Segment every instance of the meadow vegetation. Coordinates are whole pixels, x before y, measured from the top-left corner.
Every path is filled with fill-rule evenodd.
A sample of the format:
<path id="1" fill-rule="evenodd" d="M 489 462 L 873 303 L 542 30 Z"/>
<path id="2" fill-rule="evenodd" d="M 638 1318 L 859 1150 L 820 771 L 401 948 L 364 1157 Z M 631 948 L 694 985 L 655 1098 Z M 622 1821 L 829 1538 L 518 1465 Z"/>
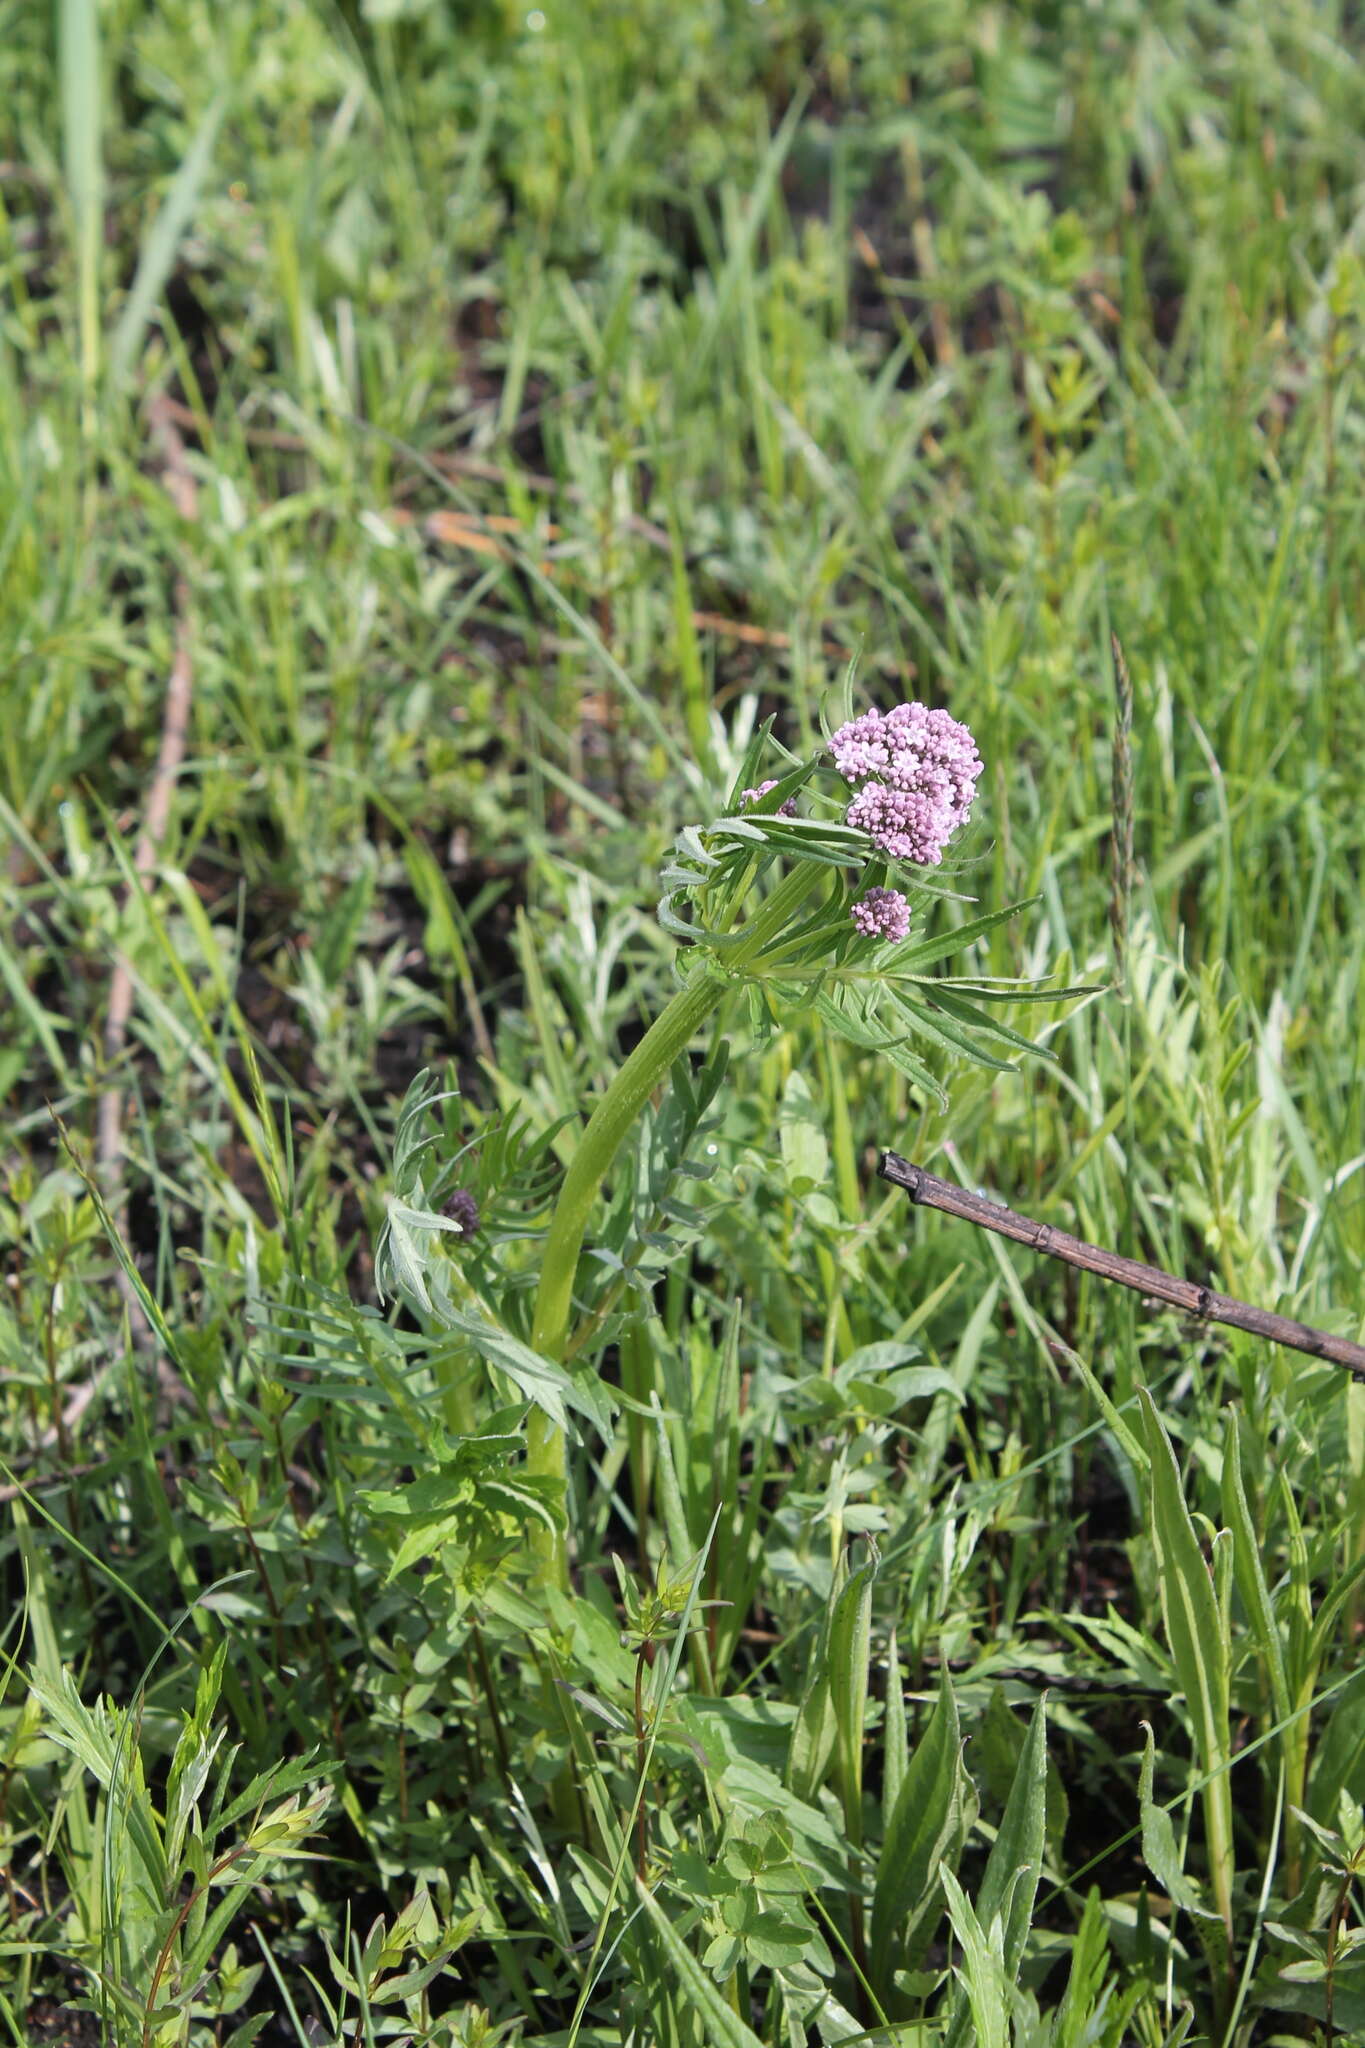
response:
<path id="1" fill-rule="evenodd" d="M 1070 1231 L 1349 1337 L 1365 1324 L 1365 758 L 1360 18 L 1343 0 L 517 0 L 0 2 L 0 1091 L 0 1267 L 0 2024 L 13 2043 L 769 2048 L 859 2042 L 918 2048 L 1228 2048 L 1365 2039 L 1365 1390 L 1341 1370 L 1165 1311 L 920 1209 L 875 1177 L 881 1146 Z M 826 909 L 844 886 L 833 813 L 712 833 L 747 784 L 797 775 L 843 718 L 914 698 L 967 723 L 985 759 L 972 822 L 914 900 L 906 1001 L 870 1013 L 808 902 L 776 951 L 750 948 L 644 1089 L 585 1196 L 582 1256 L 557 1204 L 593 1113 L 692 969 L 680 899 L 772 904 L 763 858 L 822 858 Z"/>

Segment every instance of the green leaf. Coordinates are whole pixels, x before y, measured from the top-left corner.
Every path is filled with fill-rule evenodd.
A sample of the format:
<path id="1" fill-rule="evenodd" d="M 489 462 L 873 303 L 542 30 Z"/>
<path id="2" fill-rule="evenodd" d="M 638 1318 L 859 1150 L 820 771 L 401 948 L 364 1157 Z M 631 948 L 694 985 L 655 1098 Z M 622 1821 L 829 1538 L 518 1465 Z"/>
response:
<path id="1" fill-rule="evenodd" d="M 1055 2048 L 1093 2048 L 1098 2041 L 1116 2039 L 1112 2030 L 1102 2035 L 1095 2021 L 1098 2015 L 1109 1950 L 1103 1903 L 1098 1886 L 1092 1885 L 1073 1941 L 1068 1982 L 1056 2019 Z"/>
<path id="2" fill-rule="evenodd" d="M 888 971 L 894 974 L 914 972 L 963 950 L 981 936 L 1041 901 L 1041 897 L 1035 896 L 984 915 L 931 939 L 906 943 L 885 959 Z"/>
<path id="3" fill-rule="evenodd" d="M 171 273 L 183 235 L 189 226 L 211 163 L 217 135 L 228 104 L 227 92 L 219 92 L 203 114 L 186 153 L 168 189 L 141 248 L 135 275 L 110 345 L 107 372 L 111 386 L 117 390 L 128 375 L 148 321 Z"/>
<path id="4" fill-rule="evenodd" d="M 848 990 L 840 990 L 838 999 L 823 990 L 815 995 L 812 1006 L 816 1012 L 836 1033 L 850 1042 L 887 1060 L 916 1085 L 941 1104 L 947 1099 L 941 1086 L 928 1068 L 913 1054 L 906 1049 L 901 1038 L 874 1024 L 866 1004 L 855 1014 L 847 1005 Z"/>
<path id="5" fill-rule="evenodd" d="M 521 1340 L 482 1315 L 448 1308 L 443 1318 L 447 1326 L 467 1338 L 473 1348 L 508 1377 L 522 1394 L 565 1428 L 564 1408 L 572 1409 L 587 1418 L 605 1439 L 610 1436 L 614 1404 L 610 1389 L 592 1372 L 574 1373 L 535 1352 Z"/>
<path id="6" fill-rule="evenodd" d="M 933 1937 L 943 1908 L 939 1870 L 946 1861 L 955 1863 L 964 1832 L 961 1734 L 955 1698 L 945 1665 L 941 1672 L 938 1701 L 905 1772 L 887 1827 L 877 1866 L 871 1914 L 871 1958 L 874 1986 L 889 1991 L 895 1967 L 917 1968 Z"/>
<path id="7" fill-rule="evenodd" d="M 1056 1054 L 1049 1048 L 1019 1033 L 966 1000 L 951 983 L 931 982 L 923 985 L 927 989 L 932 989 L 931 1005 L 954 1019 L 970 1033 L 983 1033 L 1027 1054 L 1052 1060 L 1056 1060 Z"/>
<path id="8" fill-rule="evenodd" d="M 823 1652 L 818 1659 L 802 1699 L 789 1739 L 786 1780 L 795 1797 L 804 1801 L 813 1800 L 826 1775 L 837 1737 L 837 1721 L 831 1697 L 828 1667 Z"/>
<path id="9" fill-rule="evenodd" d="M 1232 1883 L 1235 1861 L 1230 1773 L 1229 1652 L 1226 1623 L 1184 1496 L 1173 1449 L 1146 1388 L 1139 1393 L 1150 1458 L 1152 1536 L 1156 1553 L 1162 1608 L 1178 1682 L 1185 1695 L 1192 1724 L 1199 1766 L 1206 1779 L 1202 1794 L 1213 1895 L 1230 1938 L 1232 1929 Z"/>
<path id="10" fill-rule="evenodd" d="M 1173 1905 L 1197 1916 L 1206 1911 L 1197 1883 L 1186 1876 L 1170 1813 L 1154 1799 L 1155 1764 L 1156 1756 L 1154 1736 L 1150 1724 L 1144 1722 L 1145 1744 L 1139 1779 L 1139 1800 L 1142 1854 L 1146 1865 Z"/>
<path id="11" fill-rule="evenodd" d="M 829 1178 L 829 1150 L 822 1126 L 816 1115 L 814 1100 L 808 1081 L 800 1071 L 794 1069 L 788 1077 L 783 1092 L 779 1139 L 788 1182 L 797 1194 L 825 1185 Z"/>
<path id="12" fill-rule="evenodd" d="M 1002 1922 L 1002 1954 L 1007 1982 L 1013 1982 L 1018 1973 L 1028 1935 L 1041 1871 L 1046 1823 L 1046 1787 L 1047 1767 L 1045 1695 L 1035 1709 L 997 1836 L 991 1850 L 976 1902 L 977 1917 L 986 1929 L 998 1915 Z M 944 2048 L 962 2048 L 969 2012 L 965 2001 L 956 2006 Z"/>
<path id="13" fill-rule="evenodd" d="M 907 1742 L 905 1704 L 896 1632 L 893 1628 L 889 1638 L 883 1725 L 883 1782 L 882 1805 L 884 1827 L 888 1829 L 905 1775 Z"/>
<path id="14" fill-rule="evenodd" d="M 872 1588 L 877 1572 L 876 1554 L 852 1576 L 837 1597 L 830 1622 L 828 1652 L 830 1695 L 836 1730 L 836 1753 L 846 1828 L 851 1844 L 861 1844 L 862 1746 L 867 1697 L 870 1648 Z"/>
<path id="15" fill-rule="evenodd" d="M 709 1975 L 673 1927 L 651 1890 L 637 1878 L 636 1891 L 641 1907 L 653 1925 L 666 1958 L 671 1964 L 678 1990 L 687 2005 L 705 2025 L 705 2039 L 717 2048 L 765 2048 L 761 2040 L 721 1997 Z"/>
<path id="16" fill-rule="evenodd" d="M 104 170 L 102 156 L 102 118 L 104 103 L 98 0 L 59 0 L 56 13 L 64 172 L 75 240 L 81 367 L 87 393 L 93 393 L 98 372 L 100 255 L 103 245 Z"/>
<path id="17" fill-rule="evenodd" d="M 943 1010 L 911 997 L 898 987 L 890 1001 L 910 1032 L 996 1071 L 1011 1071 L 1011 1063 L 984 1049 L 972 1035 L 950 1020 Z"/>
<path id="18" fill-rule="evenodd" d="M 1236 1408 L 1228 1407 L 1225 1426 L 1221 1498 L 1224 1523 L 1232 1532 L 1234 1573 L 1259 1656 L 1264 1660 L 1276 1721 L 1288 1723 L 1293 1712 L 1281 1634 L 1264 1571 L 1260 1541 L 1252 1521 L 1243 1478 L 1238 1414 Z M 1287 1727 L 1281 1729 L 1281 1743 L 1294 1732 Z"/>
<path id="19" fill-rule="evenodd" d="M 952 1872 L 945 1867 L 940 1874 L 953 1927 L 963 1953 L 958 1970 L 961 2027 L 950 2031 L 949 2040 L 961 2035 L 969 2013 L 973 2024 L 974 2048 L 1009 2048 L 1010 1979 L 1005 1962 L 1003 1926 L 998 1912 L 986 1918 L 984 1907 L 979 1917 Z"/>
<path id="20" fill-rule="evenodd" d="M 1009 1798 L 988 1862 L 977 1904 L 984 1918 L 999 1909 L 1010 1896 L 1005 1925 L 1005 1962 L 1012 1979 L 1023 1956 L 1041 1869 L 1046 1821 L 1047 1752 L 1046 1747 L 1046 1696 L 1038 1700 L 1019 1760 Z M 1015 1873 L 1024 1873 L 1016 1886 Z"/>
<path id="21" fill-rule="evenodd" d="M 1028 1736 L 1025 1728 L 1008 1707 L 1003 1686 L 995 1683 L 991 1690 L 985 1714 L 978 1724 L 972 1743 L 973 1773 L 979 1780 L 983 1775 L 992 1798 L 1006 1801 Z M 1068 1802 L 1060 1774 L 1049 1760 L 1047 1771 L 1047 1836 L 1055 1847 L 1062 1842 L 1069 1814 Z"/>

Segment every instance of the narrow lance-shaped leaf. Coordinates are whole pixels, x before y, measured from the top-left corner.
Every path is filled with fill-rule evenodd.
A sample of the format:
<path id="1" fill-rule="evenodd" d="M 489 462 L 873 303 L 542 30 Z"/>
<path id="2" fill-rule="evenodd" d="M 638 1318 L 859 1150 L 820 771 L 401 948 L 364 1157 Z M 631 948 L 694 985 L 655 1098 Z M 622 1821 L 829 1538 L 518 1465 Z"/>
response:
<path id="1" fill-rule="evenodd" d="M 203 114 L 188 149 L 165 194 L 158 213 L 142 245 L 136 271 L 109 350 L 108 373 L 110 384 L 117 389 L 127 378 L 144 333 L 174 265 L 183 236 L 190 225 L 211 164 L 218 132 L 228 104 L 228 93 L 220 91 Z"/>
<path id="2" fill-rule="evenodd" d="M 1212 1887 L 1220 1915 L 1231 1936 L 1234 1855 L 1230 1763 L 1228 1644 L 1213 1584 L 1184 1496 L 1174 1452 L 1147 1389 L 1139 1392 L 1151 1462 L 1151 1514 L 1163 1612 L 1177 1677 L 1188 1704 L 1200 1768 L 1206 1779 L 1203 1796 Z"/>
<path id="3" fill-rule="evenodd" d="M 889 1824 L 905 1774 L 906 1764 L 906 1721 L 902 1674 L 899 1659 L 896 1633 L 893 1629 L 889 1640 L 883 1723 L 883 1824 Z"/>
<path id="4" fill-rule="evenodd" d="M 931 982 L 921 984 L 928 1000 L 941 1011 L 952 1017 L 970 1032 L 994 1037 L 1022 1052 L 1051 1060 L 1056 1060 L 1056 1054 L 1044 1044 L 1031 1040 L 982 1010 L 965 998 L 956 982 Z"/>
<path id="5" fill-rule="evenodd" d="M 1054 2048 L 1092 2048 L 1098 2040 L 1114 2040 L 1119 2037 L 1112 2025 L 1107 2033 L 1100 2033 L 1099 2020 L 1109 2002 L 1109 1992 L 1102 1992 L 1108 1958 L 1106 1923 L 1099 1887 L 1092 1884 L 1073 1943 L 1068 1983 L 1055 2022 Z M 1141 1992 L 1137 1987 L 1128 1993 L 1135 2003 Z"/>
<path id="6" fill-rule="evenodd" d="M 850 1578 L 837 1599 L 831 1620 L 828 1653 L 831 1702 L 834 1710 L 840 1788 L 849 1840 L 855 1845 L 861 1845 L 862 1744 L 867 1699 L 870 1646 L 872 1586 L 877 1572 L 876 1554 Z"/>
<path id="7" fill-rule="evenodd" d="M 810 1673 L 789 1738 L 786 1773 L 787 1786 L 799 1799 L 812 1800 L 824 1780 L 836 1743 L 837 1721 L 831 1695 L 828 1643 L 830 1622 L 828 1617 L 819 1647 L 811 1664 Z"/>
<path id="8" fill-rule="evenodd" d="M 1010 2037 L 1009 2012 L 1009 1976 L 1006 1967 L 1002 1924 L 999 1915 L 976 1911 L 952 1872 L 945 1866 L 940 1873 L 953 1928 L 962 1951 L 959 1979 L 958 2005 L 965 2026 L 970 2018 L 975 2048 L 1007 2048 Z"/>
<path id="9" fill-rule="evenodd" d="M 1044 1696 L 1038 1702 L 1019 1761 L 999 1829 L 989 1857 L 976 1902 L 977 1918 L 986 1929 L 998 1914 L 1003 1921 L 1003 1956 L 1007 1983 L 1017 1976 L 1029 1930 L 1041 1871 L 1046 1823 L 1046 1725 Z M 944 2048 L 962 2048 L 971 2013 L 965 1996 L 956 2004 Z"/>
<path id="10" fill-rule="evenodd" d="M 1226 1971 L 1229 1957 L 1229 1939 L 1222 1917 L 1206 1905 L 1204 1891 L 1196 1879 L 1186 1873 L 1170 1814 L 1154 1797 L 1155 1743 L 1150 1725 L 1146 1724 L 1146 1745 L 1138 1782 L 1143 1858 L 1174 1906 L 1189 1914 L 1214 1979 L 1220 1979 Z"/>
<path id="11" fill-rule="evenodd" d="M 915 972 L 942 959 L 958 953 L 987 932 L 1012 919 L 1042 899 L 1034 896 L 986 914 L 931 939 L 907 942 L 887 958 L 887 969 L 894 973 Z"/>
<path id="12" fill-rule="evenodd" d="M 888 1991 L 894 1966 L 916 1967 L 933 1937 L 944 1906 L 938 1872 L 942 1863 L 955 1863 L 963 1832 L 961 1732 L 954 1694 L 945 1668 L 941 1674 L 938 1701 L 905 1771 L 888 1823 L 877 1867 L 871 1915 L 871 1959 L 874 1987 Z"/>
<path id="13" fill-rule="evenodd" d="M 1264 1662 L 1276 1719 L 1284 1723 L 1290 1718 L 1291 1706 L 1280 1631 L 1263 1568 L 1260 1543 L 1251 1516 L 1243 1478 L 1237 1410 L 1227 1410 L 1222 1475 L 1222 1508 L 1224 1521 L 1232 1533 L 1235 1578 L 1259 1653 Z"/>
<path id="14" fill-rule="evenodd" d="M 996 1071 L 1009 1071 L 1011 1063 L 989 1052 L 948 1018 L 943 1009 L 932 1015 L 928 1006 L 907 996 L 903 990 L 898 989 L 891 999 L 891 1005 L 902 1020 L 908 1032 L 950 1052 L 956 1051 L 975 1061 Z"/>

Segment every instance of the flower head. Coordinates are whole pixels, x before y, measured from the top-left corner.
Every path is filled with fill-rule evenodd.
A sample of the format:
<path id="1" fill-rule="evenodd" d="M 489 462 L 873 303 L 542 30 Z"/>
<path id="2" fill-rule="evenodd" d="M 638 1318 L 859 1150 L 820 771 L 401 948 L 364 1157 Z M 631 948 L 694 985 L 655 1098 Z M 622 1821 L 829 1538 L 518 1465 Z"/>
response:
<path id="1" fill-rule="evenodd" d="M 740 793 L 739 801 L 741 809 L 746 809 L 759 801 L 777 786 L 777 778 L 772 778 L 762 781 L 758 786 L 744 789 Z M 793 796 L 778 807 L 777 815 L 792 816 L 796 811 L 796 801 Z"/>
<path id="2" fill-rule="evenodd" d="M 873 888 L 851 906 L 850 916 L 858 930 L 868 936 L 898 941 L 906 937 L 910 923 L 910 907 L 907 898 L 898 891 L 882 888 Z"/>
<path id="3" fill-rule="evenodd" d="M 885 715 L 874 709 L 838 728 L 829 745 L 836 766 L 849 784 L 863 784 L 848 808 L 847 822 L 867 832 L 880 849 L 894 858 L 936 866 L 951 835 L 968 820 L 983 765 L 970 730 L 946 712 L 915 702 L 901 704 Z"/>
<path id="4" fill-rule="evenodd" d="M 458 1186 L 452 1192 L 444 1204 L 442 1213 L 459 1225 L 461 1235 L 467 1237 L 477 1232 L 480 1226 L 480 1213 L 477 1199 L 471 1191 Z"/>

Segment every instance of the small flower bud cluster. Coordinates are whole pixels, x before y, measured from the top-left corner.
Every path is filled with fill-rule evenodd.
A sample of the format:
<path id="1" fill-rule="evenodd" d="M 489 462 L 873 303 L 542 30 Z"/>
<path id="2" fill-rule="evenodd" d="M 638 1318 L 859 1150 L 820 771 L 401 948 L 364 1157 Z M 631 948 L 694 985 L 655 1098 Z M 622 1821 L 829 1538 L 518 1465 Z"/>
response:
<path id="1" fill-rule="evenodd" d="M 885 715 L 875 709 L 845 724 L 832 736 L 831 751 L 836 767 L 849 783 L 863 785 L 848 809 L 847 822 L 867 832 L 877 846 L 891 857 L 924 865 L 938 865 L 949 838 L 969 817 L 983 765 L 970 730 L 946 712 L 915 702 L 901 704 Z"/>
<path id="2" fill-rule="evenodd" d="M 761 782 L 758 786 L 741 790 L 739 800 L 741 809 L 746 809 L 761 799 L 777 786 L 777 778 L 772 778 Z M 788 799 L 778 807 L 777 815 L 784 816 L 796 815 L 796 801 L 794 797 Z"/>
<path id="3" fill-rule="evenodd" d="M 873 888 L 851 906 L 850 913 L 853 923 L 864 935 L 898 942 L 906 937 L 910 923 L 910 907 L 907 898 L 898 891 L 882 888 Z"/>
<path id="4" fill-rule="evenodd" d="M 446 1217 L 459 1225 L 461 1235 L 467 1237 L 476 1233 L 480 1226 L 480 1213 L 477 1199 L 469 1189 L 455 1188 L 444 1204 L 443 1213 Z"/>

